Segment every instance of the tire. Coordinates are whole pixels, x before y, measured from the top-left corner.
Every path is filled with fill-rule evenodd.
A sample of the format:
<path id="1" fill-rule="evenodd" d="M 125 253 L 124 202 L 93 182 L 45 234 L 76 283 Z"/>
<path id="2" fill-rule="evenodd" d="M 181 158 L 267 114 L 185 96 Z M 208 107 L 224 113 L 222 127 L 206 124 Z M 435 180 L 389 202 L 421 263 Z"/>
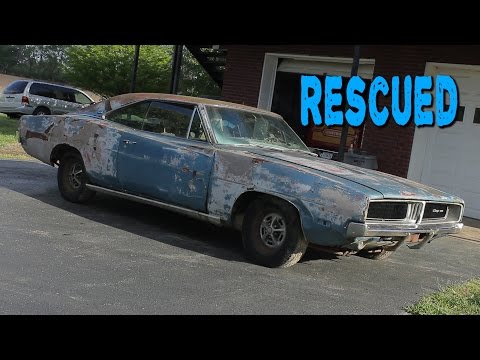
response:
<path id="1" fill-rule="evenodd" d="M 50 110 L 44 107 L 39 107 L 34 110 L 33 115 L 49 115 L 51 114 Z"/>
<path id="2" fill-rule="evenodd" d="M 66 153 L 61 159 L 57 174 L 58 187 L 62 197 L 68 201 L 76 203 L 84 203 L 91 199 L 95 194 L 95 192 L 87 188 L 86 185 L 88 181 L 83 161 L 80 155 L 76 153 Z"/>
<path id="3" fill-rule="evenodd" d="M 256 264 L 272 268 L 285 268 L 293 265 L 301 259 L 307 249 L 308 243 L 305 239 L 302 232 L 299 218 L 296 210 L 291 205 L 278 201 L 267 199 L 257 199 L 251 203 L 246 212 L 243 223 L 242 230 L 242 237 L 245 254 L 250 260 Z"/>
<path id="4" fill-rule="evenodd" d="M 389 257 L 394 253 L 395 249 L 379 248 L 375 249 L 358 251 L 358 255 L 359 255 L 366 258 L 374 260 L 383 260 Z"/>

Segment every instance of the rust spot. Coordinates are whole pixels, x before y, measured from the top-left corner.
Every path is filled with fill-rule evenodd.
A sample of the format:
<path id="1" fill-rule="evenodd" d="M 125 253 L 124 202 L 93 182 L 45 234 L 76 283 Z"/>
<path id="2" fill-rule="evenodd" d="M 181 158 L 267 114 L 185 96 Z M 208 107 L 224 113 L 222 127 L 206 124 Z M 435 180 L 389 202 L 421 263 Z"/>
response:
<path id="1" fill-rule="evenodd" d="M 52 128 L 53 128 L 55 124 L 53 123 L 49 126 L 48 126 L 44 132 L 46 134 L 48 134 Z"/>
<path id="2" fill-rule="evenodd" d="M 252 158 L 252 163 L 257 164 L 263 163 L 264 161 L 264 160 L 256 158 L 254 158 L 253 160 Z"/>
<path id="3" fill-rule="evenodd" d="M 187 173 L 188 171 L 189 173 L 189 168 L 188 167 L 184 167 L 183 166 L 182 171 Z"/>
<path id="4" fill-rule="evenodd" d="M 416 243 L 420 241 L 420 234 L 411 234 L 406 240 L 406 242 L 412 244 Z"/>
<path id="5" fill-rule="evenodd" d="M 46 137 L 45 133 L 34 132 L 29 130 L 27 130 L 25 136 L 26 139 L 33 138 L 37 138 L 46 141 L 48 140 L 47 135 Z"/>

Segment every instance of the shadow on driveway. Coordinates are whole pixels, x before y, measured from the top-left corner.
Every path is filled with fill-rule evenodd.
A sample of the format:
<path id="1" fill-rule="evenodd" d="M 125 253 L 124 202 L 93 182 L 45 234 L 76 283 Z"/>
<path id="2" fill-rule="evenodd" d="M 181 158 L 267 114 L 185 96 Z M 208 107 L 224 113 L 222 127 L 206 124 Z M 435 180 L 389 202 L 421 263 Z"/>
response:
<path id="1" fill-rule="evenodd" d="M 27 196 L 62 210 L 64 210 L 89 220 L 122 230 L 138 236 L 144 237 L 170 245 L 229 261 L 248 262 L 243 253 L 241 234 L 236 231 L 206 223 L 151 206 L 98 193 L 88 204 L 74 204 L 63 199 L 58 190 L 56 181 L 57 169 L 34 161 L 24 161 L 0 160 L 0 186 Z M 339 258 L 335 255 L 326 253 L 310 248 L 300 262 L 308 262 L 318 260 L 334 260 Z"/>

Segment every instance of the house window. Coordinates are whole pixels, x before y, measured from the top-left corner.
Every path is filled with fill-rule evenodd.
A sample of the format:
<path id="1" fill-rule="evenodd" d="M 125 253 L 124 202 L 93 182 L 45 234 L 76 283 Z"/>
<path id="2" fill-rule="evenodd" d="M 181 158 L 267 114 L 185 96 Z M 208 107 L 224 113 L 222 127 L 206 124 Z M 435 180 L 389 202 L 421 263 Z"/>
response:
<path id="1" fill-rule="evenodd" d="M 475 111 L 473 123 L 478 124 L 480 124 L 480 108 L 476 108 Z"/>

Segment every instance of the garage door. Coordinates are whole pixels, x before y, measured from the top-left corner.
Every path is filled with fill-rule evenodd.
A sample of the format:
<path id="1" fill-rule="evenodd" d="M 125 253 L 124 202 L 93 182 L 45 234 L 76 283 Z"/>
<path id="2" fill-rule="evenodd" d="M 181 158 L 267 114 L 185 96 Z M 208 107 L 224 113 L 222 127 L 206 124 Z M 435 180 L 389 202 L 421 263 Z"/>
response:
<path id="1" fill-rule="evenodd" d="M 474 66 L 447 64 L 428 63 L 426 69 L 426 75 L 448 74 L 452 75 L 458 86 L 460 94 L 460 105 L 457 115 L 457 121 L 450 127 L 442 129 L 435 127 L 416 128 L 412 150 L 408 178 L 429 185 L 456 195 L 464 199 L 466 204 L 465 216 L 480 219 L 480 67 Z"/>

